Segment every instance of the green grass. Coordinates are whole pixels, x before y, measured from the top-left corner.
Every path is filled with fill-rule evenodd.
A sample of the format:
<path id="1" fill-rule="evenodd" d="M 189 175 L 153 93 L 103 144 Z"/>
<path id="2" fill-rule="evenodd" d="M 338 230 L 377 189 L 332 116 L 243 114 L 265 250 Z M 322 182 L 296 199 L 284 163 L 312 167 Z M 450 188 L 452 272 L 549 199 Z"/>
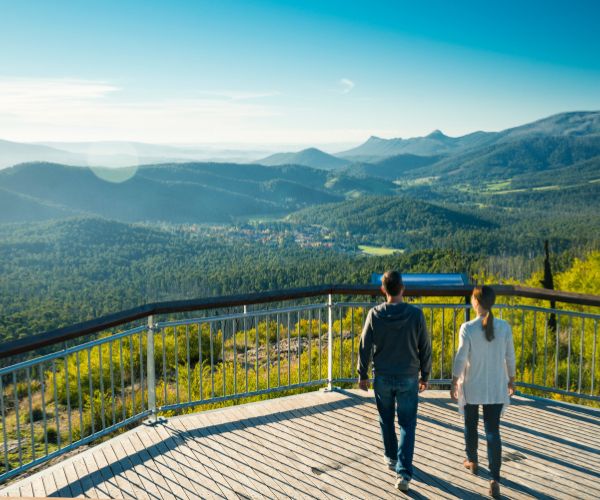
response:
<path id="1" fill-rule="evenodd" d="M 361 252 L 368 255 L 378 256 L 382 256 L 391 255 L 397 253 L 404 253 L 405 250 L 401 249 L 385 247 L 379 247 L 364 245 L 359 245 L 358 247 Z"/>

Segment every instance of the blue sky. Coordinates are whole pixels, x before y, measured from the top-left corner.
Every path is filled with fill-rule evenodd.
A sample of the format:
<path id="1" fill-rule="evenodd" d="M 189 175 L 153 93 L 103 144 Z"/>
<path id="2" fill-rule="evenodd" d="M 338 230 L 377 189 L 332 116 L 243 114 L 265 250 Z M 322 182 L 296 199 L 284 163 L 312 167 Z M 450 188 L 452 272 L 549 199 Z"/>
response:
<path id="1" fill-rule="evenodd" d="M 85 2 L 0 0 L 0 138 L 23 141 L 138 140 L 150 142 L 246 145 L 336 145 L 361 143 L 371 135 L 402 137 L 424 135 L 437 128 L 452 136 L 478 130 L 499 130 L 565 110 L 600 110 L 600 41 L 597 35 L 600 1 L 413 2 L 343 1 L 119 1 Z"/>

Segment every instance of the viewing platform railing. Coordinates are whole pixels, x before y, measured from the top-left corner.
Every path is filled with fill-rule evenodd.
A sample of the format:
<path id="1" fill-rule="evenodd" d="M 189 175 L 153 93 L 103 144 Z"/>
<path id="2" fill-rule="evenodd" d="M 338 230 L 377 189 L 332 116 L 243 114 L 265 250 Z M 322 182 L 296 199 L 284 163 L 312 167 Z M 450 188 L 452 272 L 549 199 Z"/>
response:
<path id="1" fill-rule="evenodd" d="M 325 286 L 147 305 L 94 320 L 3 344 L 0 354 L 6 365 L 0 369 L 0 411 L 1 415 L 0 482 L 114 432 L 145 420 L 150 424 L 167 415 L 201 406 L 213 406 L 226 401 L 268 397 L 273 393 L 289 393 L 321 385 L 330 390 L 337 384 L 355 382 L 358 345 L 366 313 L 380 293 L 377 286 L 329 285 Z M 551 394 L 596 403 L 600 401 L 600 368 L 597 357 L 597 336 L 599 315 L 585 310 L 600 307 L 600 297 L 512 286 L 494 286 L 499 297 L 495 314 L 512 324 L 517 361 L 517 386 L 533 395 Z M 433 346 L 432 385 L 449 383 L 460 324 L 470 319 L 468 300 L 472 287 L 451 287 L 407 288 L 405 297 L 424 311 Z M 560 305 L 554 308 L 542 307 L 539 301 L 551 301 Z M 370 300 L 355 300 L 359 296 L 367 296 Z"/>

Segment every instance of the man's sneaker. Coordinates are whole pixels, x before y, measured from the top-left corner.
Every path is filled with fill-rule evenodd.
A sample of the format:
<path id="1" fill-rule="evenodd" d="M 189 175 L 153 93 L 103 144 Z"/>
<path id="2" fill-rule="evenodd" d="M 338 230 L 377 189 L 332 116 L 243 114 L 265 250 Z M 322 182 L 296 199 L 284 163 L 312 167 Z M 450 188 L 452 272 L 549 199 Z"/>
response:
<path id="1" fill-rule="evenodd" d="M 387 466 L 389 470 L 393 471 L 397 470 L 396 469 L 397 460 L 392 459 L 388 458 L 390 457 L 384 456 L 384 461 Z"/>
<path id="2" fill-rule="evenodd" d="M 409 490 L 410 480 L 405 478 L 401 476 L 398 476 L 395 485 L 395 487 L 399 490 L 403 492 L 407 492 Z"/>

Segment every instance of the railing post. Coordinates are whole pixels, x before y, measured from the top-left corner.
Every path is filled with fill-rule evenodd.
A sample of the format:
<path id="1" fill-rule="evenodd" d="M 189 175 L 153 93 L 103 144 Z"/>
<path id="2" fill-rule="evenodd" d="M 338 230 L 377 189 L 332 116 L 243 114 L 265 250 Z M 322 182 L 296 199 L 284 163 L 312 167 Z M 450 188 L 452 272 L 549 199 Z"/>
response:
<path id="1" fill-rule="evenodd" d="M 327 386 L 327 390 L 329 391 L 333 390 L 333 326 L 333 307 L 332 294 L 328 294 L 328 300 L 327 304 L 328 312 L 328 367 Z"/>
<path id="2" fill-rule="evenodd" d="M 147 343 L 147 384 L 148 404 L 148 408 L 151 413 L 148 423 L 152 424 L 157 422 L 156 399 L 156 384 L 155 369 L 154 346 L 154 336 L 155 328 L 152 314 L 148 318 Z"/>

